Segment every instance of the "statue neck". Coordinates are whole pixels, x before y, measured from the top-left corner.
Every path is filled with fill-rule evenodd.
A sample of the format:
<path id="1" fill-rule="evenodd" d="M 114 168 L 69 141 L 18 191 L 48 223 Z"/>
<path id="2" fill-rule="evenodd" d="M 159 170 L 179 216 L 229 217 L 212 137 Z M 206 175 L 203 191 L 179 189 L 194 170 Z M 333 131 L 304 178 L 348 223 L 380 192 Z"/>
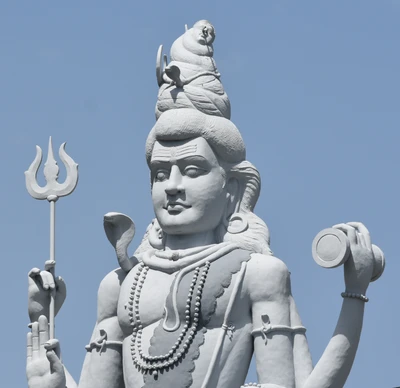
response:
<path id="1" fill-rule="evenodd" d="M 205 246 L 217 243 L 215 236 L 214 230 L 201 233 L 186 235 L 166 235 L 165 244 L 165 250 L 179 250 Z"/>

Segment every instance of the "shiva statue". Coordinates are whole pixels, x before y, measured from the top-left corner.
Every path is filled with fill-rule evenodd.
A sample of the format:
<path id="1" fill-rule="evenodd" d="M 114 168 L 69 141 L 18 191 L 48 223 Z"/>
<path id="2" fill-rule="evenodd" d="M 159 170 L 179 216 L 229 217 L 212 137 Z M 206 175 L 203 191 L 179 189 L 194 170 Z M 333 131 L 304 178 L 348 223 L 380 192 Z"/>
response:
<path id="1" fill-rule="evenodd" d="M 291 292 L 290 272 L 285 264 L 271 253 L 268 227 L 253 211 L 260 193 L 261 180 L 258 171 L 246 158 L 246 148 L 239 130 L 230 119 L 230 103 L 222 85 L 213 55 L 214 28 L 208 21 L 200 20 L 173 43 L 168 64 L 160 46 L 157 57 L 157 80 L 160 88 L 156 105 L 156 122 L 146 140 L 146 158 L 151 177 L 151 192 L 155 215 L 133 257 L 126 251 L 136 229 L 128 216 L 118 213 L 107 213 L 104 218 L 104 226 L 107 237 L 116 250 L 119 267 L 104 277 L 99 286 L 97 320 L 89 343 L 79 382 L 74 381 L 59 357 L 59 342 L 49 338 L 48 321 L 49 291 L 56 289 L 55 309 L 57 314 L 65 299 L 65 283 L 46 270 L 32 269 L 29 274 L 29 311 L 31 331 L 28 335 L 27 379 L 29 388 L 234 388 L 253 386 L 268 388 L 338 388 L 344 386 L 356 354 L 362 327 L 367 288 L 374 276 L 375 259 L 369 232 L 363 224 L 354 222 L 334 226 L 347 239 L 350 255 L 344 265 L 345 286 L 342 306 L 335 332 L 317 364 L 313 367 L 304 327 Z M 244 384 L 253 354 L 255 358 L 258 383 Z"/>

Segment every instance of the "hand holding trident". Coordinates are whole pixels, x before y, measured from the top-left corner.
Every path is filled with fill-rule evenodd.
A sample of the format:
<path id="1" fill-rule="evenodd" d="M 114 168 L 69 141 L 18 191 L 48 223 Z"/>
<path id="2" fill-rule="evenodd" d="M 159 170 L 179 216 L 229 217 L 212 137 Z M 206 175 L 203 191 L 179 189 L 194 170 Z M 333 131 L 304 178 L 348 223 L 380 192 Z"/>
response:
<path id="1" fill-rule="evenodd" d="M 55 260 L 55 202 L 61 197 L 71 194 L 75 189 L 78 182 L 78 165 L 65 151 L 65 142 L 60 147 L 59 152 L 59 156 L 66 168 L 66 178 L 64 183 L 58 183 L 59 168 L 53 154 L 52 141 L 50 136 L 49 142 L 47 159 L 44 166 L 44 174 L 47 184 L 42 188 L 37 182 L 37 173 L 42 161 L 42 151 L 40 147 L 36 145 L 36 156 L 29 168 L 25 173 L 26 183 L 26 187 L 29 193 L 33 198 L 41 200 L 47 199 L 50 204 L 50 256 L 49 260 L 45 262 L 45 266 L 54 278 Z M 50 339 L 54 339 L 55 320 L 55 299 L 56 291 L 55 288 L 51 290 L 49 312 L 49 323 Z"/>

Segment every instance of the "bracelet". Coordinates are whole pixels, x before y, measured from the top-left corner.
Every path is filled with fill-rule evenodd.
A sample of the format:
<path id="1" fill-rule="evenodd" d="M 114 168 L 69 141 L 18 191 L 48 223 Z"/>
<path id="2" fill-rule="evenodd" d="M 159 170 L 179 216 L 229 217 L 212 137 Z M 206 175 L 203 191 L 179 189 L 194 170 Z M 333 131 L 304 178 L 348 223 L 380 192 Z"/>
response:
<path id="1" fill-rule="evenodd" d="M 369 300 L 369 298 L 362 294 L 355 293 L 343 292 L 342 291 L 341 296 L 344 298 L 353 298 L 358 299 L 364 302 L 368 302 Z"/>

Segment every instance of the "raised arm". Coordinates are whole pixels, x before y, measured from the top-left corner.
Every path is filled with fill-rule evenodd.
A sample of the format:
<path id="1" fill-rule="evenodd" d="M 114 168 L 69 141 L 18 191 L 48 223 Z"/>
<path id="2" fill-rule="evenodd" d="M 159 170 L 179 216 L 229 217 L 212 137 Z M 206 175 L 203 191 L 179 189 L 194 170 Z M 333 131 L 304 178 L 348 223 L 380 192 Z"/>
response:
<path id="1" fill-rule="evenodd" d="M 97 321 L 90 342 L 86 348 L 88 352 L 83 365 L 81 376 L 79 383 L 79 388 L 124 388 L 122 364 L 122 348 L 123 334 L 118 323 L 117 310 L 120 286 L 126 274 L 120 268 L 108 274 L 103 280 L 100 285 L 98 293 L 98 314 Z"/>
<path id="2" fill-rule="evenodd" d="M 311 360 L 305 335 L 305 330 L 301 323 L 291 295 L 290 275 L 285 263 L 274 257 L 255 254 L 248 264 L 246 275 L 246 285 L 251 299 L 255 358 L 259 384 L 264 388 L 295 388 L 304 377 L 304 373 L 308 376 L 312 369 Z"/>
<path id="3" fill-rule="evenodd" d="M 350 372 L 357 350 L 360 338 L 363 320 L 365 302 L 368 300 L 365 297 L 366 291 L 371 280 L 374 264 L 374 259 L 369 232 L 362 223 L 348 223 L 335 226 L 346 233 L 350 243 L 351 255 L 345 264 L 344 272 L 346 289 L 345 290 L 342 307 L 337 325 L 333 335 L 321 358 L 305 383 L 299 388 L 342 388 L 344 385 Z"/>
<path id="4" fill-rule="evenodd" d="M 59 346 L 57 340 L 49 340 L 47 310 L 49 290 L 57 285 L 56 310 L 57 312 L 65 298 L 65 283 L 57 278 L 56 283 L 49 272 L 35 269 L 29 272 L 29 311 L 32 331 L 27 336 L 27 378 L 29 388 L 76 388 L 77 384 L 61 362 L 59 356 Z M 122 344 L 123 336 L 117 318 L 117 309 L 120 286 L 125 277 L 125 272 L 119 269 L 108 274 L 101 282 L 98 293 L 98 317 L 90 342 L 87 348 L 88 353 L 83 366 L 79 388 L 124 388 L 122 368 Z"/>
<path id="5" fill-rule="evenodd" d="M 362 327 L 365 302 L 368 300 L 365 295 L 373 273 L 374 257 L 368 230 L 360 223 L 339 224 L 335 227 L 346 233 L 350 243 L 351 255 L 344 266 L 345 284 L 342 308 L 335 331 L 319 362 L 313 369 L 305 333 L 290 290 L 289 272 L 284 264 L 278 259 L 261 255 L 254 255 L 248 266 L 246 286 L 248 287 L 252 305 L 253 331 L 257 371 L 259 382 L 263 388 L 343 388 L 354 361 L 360 338 Z"/>

